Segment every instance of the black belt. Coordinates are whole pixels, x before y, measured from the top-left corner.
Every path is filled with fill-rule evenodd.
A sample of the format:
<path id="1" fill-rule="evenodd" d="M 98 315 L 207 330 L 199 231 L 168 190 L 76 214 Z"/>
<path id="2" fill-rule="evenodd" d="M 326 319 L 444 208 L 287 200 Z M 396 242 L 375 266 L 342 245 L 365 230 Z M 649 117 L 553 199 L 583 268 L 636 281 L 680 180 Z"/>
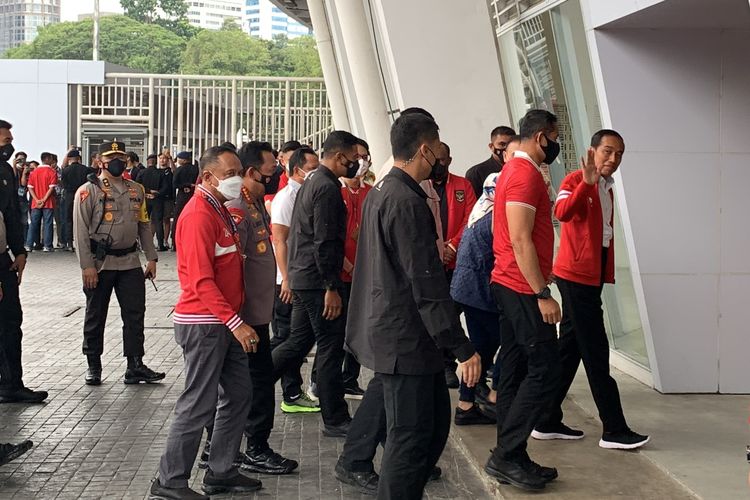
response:
<path id="1" fill-rule="evenodd" d="M 110 249 L 106 250 L 105 255 L 113 256 L 118 257 L 125 256 L 137 251 L 137 243 L 134 243 L 131 247 L 123 249 Z M 90 241 L 92 254 L 93 252 L 95 255 L 100 244 L 92 239 Z"/>

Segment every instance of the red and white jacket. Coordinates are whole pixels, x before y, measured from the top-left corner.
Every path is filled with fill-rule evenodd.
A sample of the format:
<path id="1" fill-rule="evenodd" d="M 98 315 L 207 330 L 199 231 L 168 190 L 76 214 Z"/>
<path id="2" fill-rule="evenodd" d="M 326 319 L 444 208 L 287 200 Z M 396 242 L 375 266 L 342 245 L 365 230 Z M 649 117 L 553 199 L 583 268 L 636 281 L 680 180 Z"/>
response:
<path id="1" fill-rule="evenodd" d="M 461 239 L 463 233 L 467 225 L 469 216 L 477 200 L 475 193 L 471 184 L 468 180 L 463 177 L 449 173 L 446 183 L 445 195 L 447 199 L 448 209 L 448 221 L 442 221 L 442 225 L 447 225 L 446 238 L 445 242 L 457 252 Z M 445 267 L 449 269 L 455 269 L 456 262 L 455 259 Z"/>
<path id="2" fill-rule="evenodd" d="M 603 218 L 598 185 L 590 185 L 583 181 L 583 172 L 579 170 L 566 176 L 561 185 L 554 209 L 555 216 L 560 221 L 562 226 L 559 250 L 553 266 L 553 275 L 577 283 L 598 287 L 602 282 L 614 284 L 614 239 L 610 243 L 603 281 L 601 275 L 602 265 Z M 609 194 L 613 201 L 613 194 L 610 189 Z"/>
<path id="3" fill-rule="evenodd" d="M 198 186 L 194 194 L 181 213 L 176 235 L 178 276 L 182 292 L 175 307 L 174 320 L 175 324 L 224 324 L 232 331 L 243 323 L 238 314 L 242 305 L 244 294 L 243 271 L 243 259 L 239 249 L 238 238 L 229 212 L 217 199 L 202 186 Z"/>

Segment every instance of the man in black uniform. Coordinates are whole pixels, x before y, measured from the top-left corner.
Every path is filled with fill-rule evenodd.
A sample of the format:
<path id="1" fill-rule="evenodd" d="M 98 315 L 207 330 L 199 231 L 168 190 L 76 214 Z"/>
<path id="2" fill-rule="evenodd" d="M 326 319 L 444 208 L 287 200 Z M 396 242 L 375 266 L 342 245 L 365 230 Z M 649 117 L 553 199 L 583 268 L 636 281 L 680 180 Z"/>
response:
<path id="1" fill-rule="evenodd" d="M 87 176 L 91 173 L 91 169 L 81 163 L 81 155 L 79 150 L 71 150 L 67 155 L 69 163 L 63 169 L 61 176 L 61 182 L 63 190 L 63 203 L 62 203 L 64 222 L 64 240 L 67 244 L 66 251 L 74 251 L 73 242 L 73 209 L 75 194 L 80 187 L 87 182 Z"/>
<path id="2" fill-rule="evenodd" d="M 100 146 L 102 169 L 100 176 L 83 185 L 76 194 L 74 204 L 75 245 L 78 255 L 86 298 L 83 351 L 88 361 L 88 369 L 85 379 L 86 385 L 100 385 L 102 373 L 101 359 L 107 314 L 112 291 L 116 293 L 120 305 L 123 324 L 123 349 L 128 361 L 124 379 L 126 384 L 150 383 L 162 380 L 166 374 L 152 371 L 143 363 L 144 347 L 145 279 L 155 279 L 157 257 L 146 211 L 144 191 L 141 185 L 122 178 L 126 163 L 125 145 L 121 142 L 107 142 Z M 139 245 L 148 260 L 144 273 L 139 256 Z"/>
<path id="3" fill-rule="evenodd" d="M 156 236 L 159 251 L 166 251 L 169 249 L 167 245 L 170 234 L 170 221 L 174 213 L 175 197 L 173 185 L 173 168 L 171 156 L 167 156 L 167 152 L 163 152 L 159 157 L 158 162 L 158 171 L 160 175 L 157 193 L 155 193 L 154 205 L 154 209 L 152 213 L 152 229 Z"/>
<path id="4" fill-rule="evenodd" d="M 340 277 L 343 266 L 346 225 L 346 210 L 341 193 L 340 177 L 354 178 L 359 167 L 356 137 L 344 130 L 330 133 L 323 146 L 324 154 L 318 168 L 308 175 L 297 196 L 293 211 L 289 238 L 288 277 L 293 295 L 293 306 L 290 337 L 273 350 L 274 374 L 277 381 L 288 369 L 298 369 L 315 342 L 317 342 L 317 383 L 322 417 L 324 424 L 323 434 L 330 437 L 345 437 L 351 420 L 345 399 L 342 372 L 346 311 L 340 292 L 342 285 Z"/>
<path id="5" fill-rule="evenodd" d="M 491 157 L 487 160 L 470 168 L 466 173 L 466 178 L 471 184 L 478 200 L 483 191 L 483 183 L 490 174 L 500 172 L 504 164 L 503 153 L 511 141 L 512 137 L 516 135 L 512 128 L 505 126 L 499 126 L 492 130 L 491 135 L 491 140 L 489 144 L 489 148 L 491 152 Z"/>
<path id="6" fill-rule="evenodd" d="M 8 162 L 14 150 L 12 143 L 13 139 L 11 131 L 12 125 L 6 121 L 0 119 L 0 230 L 3 234 L 0 243 L 0 403 L 39 403 L 47 399 L 48 393 L 44 391 L 32 391 L 24 386 L 22 378 L 22 312 L 19 294 L 19 289 L 26 263 L 26 254 L 22 234 L 23 228 L 20 218 L 20 209 L 18 204 L 16 174 Z"/>
<path id="7" fill-rule="evenodd" d="M 146 207 L 148 216 L 151 222 L 151 231 L 153 235 L 157 230 L 155 219 L 158 215 L 159 211 L 157 207 L 158 203 L 158 197 L 162 183 L 162 172 L 157 167 L 157 155 L 152 154 L 147 157 L 147 167 L 139 173 L 136 181 L 144 187 L 146 202 Z"/>
<path id="8" fill-rule="evenodd" d="M 426 195 L 418 183 L 433 176 L 439 163 L 435 153 L 440 146 L 438 127 L 434 121 L 422 114 L 408 114 L 397 119 L 391 130 L 391 142 L 395 165 L 388 175 L 370 191 L 364 204 L 349 312 L 346 345 L 361 364 L 376 371 L 351 426 L 345 449 L 360 436 L 367 436 L 378 430 L 371 422 L 372 416 L 381 414 L 384 405 L 387 435 L 377 492 L 380 499 L 421 499 L 425 485 L 445 446 L 450 426 L 451 404 L 444 374 L 443 349 L 450 349 L 459 361 L 464 381 L 470 386 L 476 385 L 481 371 L 481 360 L 461 328 L 435 242 L 437 237 L 434 219 L 426 203 Z M 347 479 L 337 464 L 336 476 L 347 483 Z"/>
<path id="9" fill-rule="evenodd" d="M 174 218 L 174 222 L 172 225 L 172 250 L 176 250 L 175 241 L 176 228 L 181 211 L 193 195 L 196 183 L 199 173 L 199 168 L 192 160 L 192 153 L 184 151 L 176 155 L 177 168 L 172 181 L 176 192 L 176 198 Z"/>
<path id="10" fill-rule="evenodd" d="M 138 155 L 134 152 L 127 152 L 127 163 L 126 172 L 123 174 L 123 178 L 135 181 L 137 182 L 138 176 L 145 168 L 140 162 Z"/>

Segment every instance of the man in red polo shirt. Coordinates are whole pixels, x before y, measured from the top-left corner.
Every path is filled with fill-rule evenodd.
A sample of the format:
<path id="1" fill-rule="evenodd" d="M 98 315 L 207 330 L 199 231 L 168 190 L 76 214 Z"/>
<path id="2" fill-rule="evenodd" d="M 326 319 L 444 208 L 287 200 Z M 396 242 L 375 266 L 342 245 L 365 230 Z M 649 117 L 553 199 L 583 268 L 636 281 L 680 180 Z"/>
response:
<path id="1" fill-rule="evenodd" d="M 560 371 L 556 326 L 561 317 L 560 305 L 552 298 L 549 286 L 552 269 L 554 237 L 549 194 L 540 169 L 542 163 L 551 164 L 559 153 L 557 118 L 551 112 L 531 109 L 520 122 L 521 143 L 513 158 L 506 163 L 496 185 L 493 231 L 493 249 L 495 264 L 491 276 L 491 290 L 504 318 L 501 326 L 500 375 L 497 402 L 497 445 L 484 468 L 486 472 L 499 480 L 527 490 L 541 490 L 558 475 L 556 469 L 541 466 L 532 461 L 526 451 L 527 440 L 538 420 L 551 401 Z"/>
<path id="2" fill-rule="evenodd" d="M 643 446 L 649 441 L 649 437 L 635 433 L 628 427 L 623 412 L 616 381 L 610 375 L 609 346 L 604 325 L 601 294 L 604 283 L 614 283 L 613 175 L 620 165 L 625 148 L 622 136 L 617 131 L 605 129 L 594 134 L 586 159 L 582 159 L 582 169 L 568 175 L 563 181 L 555 206 L 555 214 L 562 224 L 560 247 L 554 266 L 556 282 L 562 296 L 563 310 L 559 343 L 562 372 L 555 397 L 548 413 L 536 426 L 531 436 L 537 439 L 582 439 L 584 432 L 564 426 L 561 406 L 582 360 L 584 365 L 591 390 L 603 424 L 603 434 L 599 444 L 604 449 L 633 449 Z"/>
<path id="3" fill-rule="evenodd" d="M 27 184 L 28 190 L 31 197 L 31 227 L 27 235 L 26 250 L 30 252 L 39 236 L 40 221 L 42 221 L 43 233 L 44 252 L 53 252 L 53 220 L 56 198 L 55 191 L 58 181 L 57 171 L 51 166 L 54 159 L 54 155 L 45 151 L 41 156 L 42 165 L 37 168 L 30 174 Z"/>

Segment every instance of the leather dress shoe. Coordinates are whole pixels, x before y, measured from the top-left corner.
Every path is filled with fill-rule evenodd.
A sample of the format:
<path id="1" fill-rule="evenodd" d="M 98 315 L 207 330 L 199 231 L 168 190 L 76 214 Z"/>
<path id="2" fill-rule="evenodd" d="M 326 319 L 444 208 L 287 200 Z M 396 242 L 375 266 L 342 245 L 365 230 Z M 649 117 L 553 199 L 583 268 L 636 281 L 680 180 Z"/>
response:
<path id="1" fill-rule="evenodd" d="M 210 496 L 203 495 L 187 487 L 181 488 L 168 488 L 160 485 L 159 479 L 155 479 L 151 486 L 149 494 L 149 500 L 209 500 Z"/>
<path id="2" fill-rule="evenodd" d="M 268 448 L 264 450 L 256 449 L 248 449 L 244 455 L 244 459 L 240 467 L 243 470 L 258 473 L 277 475 L 291 474 L 299 465 L 297 461 L 286 458 Z"/>
<path id="3" fill-rule="evenodd" d="M 208 495 L 215 495 L 227 493 L 247 493 L 256 491 L 262 488 L 262 482 L 256 479 L 251 478 L 238 473 L 234 476 L 229 478 L 219 478 L 215 477 L 209 468 L 203 479 L 202 490 Z"/>
<path id="4" fill-rule="evenodd" d="M 323 435 L 330 437 L 346 437 L 350 426 L 350 420 L 348 420 L 336 425 L 332 425 L 324 424 L 324 427 L 322 431 Z"/>
<path id="5" fill-rule="evenodd" d="M 0 444 L 0 466 L 4 465 L 18 458 L 30 450 L 33 446 L 32 441 L 27 440 L 17 445 L 8 443 L 4 443 Z"/>
<path id="6" fill-rule="evenodd" d="M 353 486 L 359 492 L 364 494 L 373 496 L 377 494 L 379 479 L 379 475 L 373 471 L 367 472 L 356 472 L 347 470 L 340 462 L 336 464 L 334 472 L 336 479 L 343 483 Z"/>
<path id="7" fill-rule="evenodd" d="M 88 367 L 85 377 L 85 384 L 87 385 L 96 386 L 101 385 L 102 381 L 101 376 L 102 376 L 102 372 L 101 368 L 94 368 Z"/>
<path id="8" fill-rule="evenodd" d="M 14 391 L 4 391 L 0 392 L 0 403 L 43 403 L 47 398 L 49 394 L 45 391 L 35 391 L 25 387 L 23 387 Z"/>
<path id="9" fill-rule="evenodd" d="M 494 452 L 490 457 L 484 469 L 488 474 L 496 478 L 502 483 L 507 483 L 524 490 L 537 491 L 545 488 L 547 481 L 538 475 L 524 467 L 523 463 L 519 461 L 509 461 L 496 458 Z"/>

